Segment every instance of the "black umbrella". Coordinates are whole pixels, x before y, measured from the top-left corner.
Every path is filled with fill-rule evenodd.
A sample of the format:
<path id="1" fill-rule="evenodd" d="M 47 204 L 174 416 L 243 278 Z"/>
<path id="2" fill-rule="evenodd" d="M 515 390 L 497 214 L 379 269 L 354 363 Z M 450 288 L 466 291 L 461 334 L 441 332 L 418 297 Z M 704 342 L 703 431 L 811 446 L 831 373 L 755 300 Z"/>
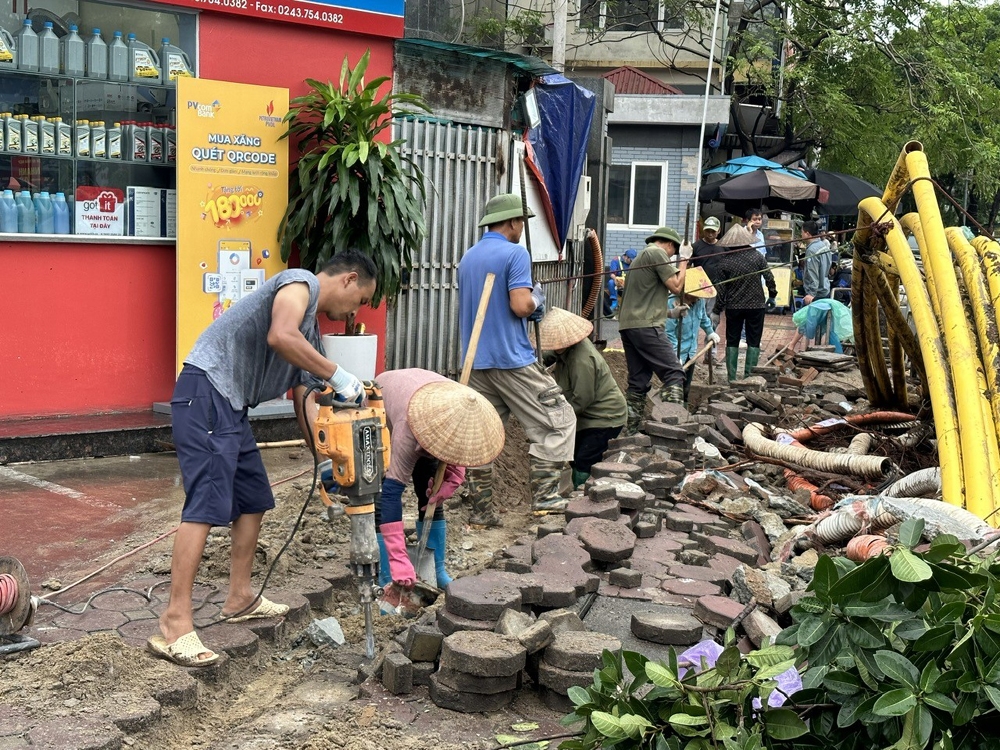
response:
<path id="1" fill-rule="evenodd" d="M 808 214 L 815 208 L 821 211 L 827 195 L 817 184 L 770 170 L 758 170 L 707 185 L 700 194 L 700 202 L 707 203 L 714 201 L 722 202 L 729 214 L 742 215 L 748 208 L 761 208 L 765 211 L 781 210 L 804 215 Z"/>
<path id="2" fill-rule="evenodd" d="M 829 198 L 825 204 L 817 210 L 822 214 L 832 216 L 856 216 L 858 212 L 858 203 L 862 200 L 869 197 L 882 197 L 883 191 L 871 183 L 851 175 L 819 169 L 808 169 L 804 171 L 808 178 L 829 192 Z"/>

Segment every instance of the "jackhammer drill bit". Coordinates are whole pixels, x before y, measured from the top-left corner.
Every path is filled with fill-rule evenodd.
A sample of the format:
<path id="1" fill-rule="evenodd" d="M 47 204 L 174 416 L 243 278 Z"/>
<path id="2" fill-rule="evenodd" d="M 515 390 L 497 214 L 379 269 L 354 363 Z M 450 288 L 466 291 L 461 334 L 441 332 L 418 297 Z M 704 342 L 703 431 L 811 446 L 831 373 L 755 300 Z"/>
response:
<path id="1" fill-rule="evenodd" d="M 350 565 L 357 582 L 361 605 L 365 619 L 366 656 L 370 659 L 375 657 L 375 645 L 373 627 L 373 604 L 380 593 L 377 585 L 379 574 L 379 551 L 376 539 L 374 509 L 368 498 L 363 498 L 364 505 L 349 504 L 345 510 L 351 522 L 350 543 Z"/>

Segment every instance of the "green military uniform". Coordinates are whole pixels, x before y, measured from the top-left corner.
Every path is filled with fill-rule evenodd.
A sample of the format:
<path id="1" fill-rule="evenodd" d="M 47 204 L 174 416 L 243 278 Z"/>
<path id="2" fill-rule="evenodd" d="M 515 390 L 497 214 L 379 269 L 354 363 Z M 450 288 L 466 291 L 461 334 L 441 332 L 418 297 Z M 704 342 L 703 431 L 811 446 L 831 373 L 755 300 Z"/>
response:
<path id="1" fill-rule="evenodd" d="M 666 250 L 656 245 L 650 244 L 644 248 L 630 266 L 626 284 L 628 294 L 622 303 L 619 318 L 619 330 L 650 327 L 662 329 L 667 318 L 669 292 L 665 285 L 666 281 L 678 273 L 677 269 L 671 262 Z"/>

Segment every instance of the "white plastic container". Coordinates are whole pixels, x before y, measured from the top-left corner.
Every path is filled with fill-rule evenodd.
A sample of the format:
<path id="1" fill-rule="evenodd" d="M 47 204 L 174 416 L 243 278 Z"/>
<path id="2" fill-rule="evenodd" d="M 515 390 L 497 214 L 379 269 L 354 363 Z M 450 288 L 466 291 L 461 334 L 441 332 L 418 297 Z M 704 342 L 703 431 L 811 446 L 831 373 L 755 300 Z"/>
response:
<path id="1" fill-rule="evenodd" d="M 144 83 L 150 85 L 159 85 L 162 81 L 160 62 L 155 51 L 144 43 L 137 40 L 135 34 L 129 33 L 128 38 L 129 64 L 129 82 Z"/>
<path id="2" fill-rule="evenodd" d="M 73 127 L 68 123 L 63 121 L 62 117 L 54 117 L 52 120 L 55 128 L 56 146 L 56 154 L 62 156 L 73 156 Z"/>
<path id="3" fill-rule="evenodd" d="M 17 64 L 16 44 L 12 35 L 4 28 L 0 27 L 0 70 L 11 69 L 17 69 Z"/>
<path id="4" fill-rule="evenodd" d="M 43 116 L 37 116 L 39 132 L 40 150 L 41 154 L 53 155 L 56 153 L 55 142 L 55 126 L 53 122 Z"/>
<path id="5" fill-rule="evenodd" d="M 19 153 L 23 152 L 23 130 L 20 119 L 16 118 L 11 113 L 7 112 L 2 114 L 5 134 L 5 151 L 13 153 Z"/>
<path id="6" fill-rule="evenodd" d="M 375 378 L 378 338 L 376 334 L 367 334 L 350 336 L 341 334 L 329 334 L 322 337 L 323 346 L 326 358 L 340 366 L 361 380 L 371 380 Z"/>
<path id="7" fill-rule="evenodd" d="M 129 51 L 123 40 L 121 31 L 115 31 L 112 43 L 108 46 L 108 79 L 114 81 L 128 81 L 129 77 Z"/>
<path id="8" fill-rule="evenodd" d="M 107 128 L 107 158 L 115 160 L 122 160 L 122 143 L 123 139 L 121 123 L 115 122 L 113 125 Z"/>
<path id="9" fill-rule="evenodd" d="M 61 65 L 63 74 L 75 77 L 84 77 L 86 72 L 86 44 L 80 36 L 76 25 L 70 25 L 68 34 L 60 41 L 61 51 Z"/>
<path id="10" fill-rule="evenodd" d="M 92 158 L 99 159 L 103 159 L 107 158 L 106 141 L 106 134 L 105 123 L 102 121 L 96 121 L 91 124 L 91 144 L 90 148 Z"/>
<path id="11" fill-rule="evenodd" d="M 101 35 L 101 30 L 95 27 L 92 31 L 92 36 L 87 40 L 86 47 L 86 77 L 93 79 L 106 79 L 108 76 L 108 48 Z"/>
<path id="12" fill-rule="evenodd" d="M 60 71 L 60 42 L 54 31 L 52 22 L 48 21 L 44 23 L 43 32 L 38 36 L 39 60 L 38 70 L 42 73 L 58 75 Z"/>
<path id="13" fill-rule="evenodd" d="M 88 120 L 82 119 L 76 121 L 74 132 L 75 155 L 79 157 L 91 157 L 91 137 L 90 124 Z"/>
<path id="14" fill-rule="evenodd" d="M 163 85 L 175 85 L 178 77 L 194 77 L 193 68 L 189 59 L 183 49 L 171 44 L 169 38 L 165 37 L 161 39 L 161 46 L 159 52 L 159 60 L 162 66 Z"/>
<path id="15" fill-rule="evenodd" d="M 30 118 L 26 115 L 19 115 L 22 123 L 23 143 L 23 149 L 24 153 L 35 154 L 39 154 L 40 138 L 38 121 L 34 118 Z"/>
<path id="16" fill-rule="evenodd" d="M 26 17 L 17 36 L 17 69 L 32 72 L 38 71 L 39 61 L 39 54 L 38 37 L 32 27 L 32 21 Z"/>

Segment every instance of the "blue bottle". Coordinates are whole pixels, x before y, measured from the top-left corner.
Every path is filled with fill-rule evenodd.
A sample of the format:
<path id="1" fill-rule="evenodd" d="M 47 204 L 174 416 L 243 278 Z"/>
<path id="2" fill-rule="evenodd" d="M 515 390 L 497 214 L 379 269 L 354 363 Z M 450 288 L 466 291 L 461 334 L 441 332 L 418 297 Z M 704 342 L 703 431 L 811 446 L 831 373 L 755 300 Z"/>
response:
<path id="1" fill-rule="evenodd" d="M 12 190 L 3 190 L 3 192 L 0 196 L 0 232 L 9 233 L 18 233 L 17 214 L 17 207 Z"/>
<path id="2" fill-rule="evenodd" d="M 69 234 L 69 208 L 63 192 L 57 192 L 52 203 L 53 211 L 54 234 Z"/>
<path id="3" fill-rule="evenodd" d="M 16 199 L 18 222 L 18 233 L 35 233 L 35 210 L 30 193 L 28 190 L 22 190 L 18 195 Z"/>
<path id="4" fill-rule="evenodd" d="M 51 198 L 47 191 L 42 191 L 34 200 L 36 219 L 36 233 L 45 234 L 54 234 L 54 217 Z"/>

